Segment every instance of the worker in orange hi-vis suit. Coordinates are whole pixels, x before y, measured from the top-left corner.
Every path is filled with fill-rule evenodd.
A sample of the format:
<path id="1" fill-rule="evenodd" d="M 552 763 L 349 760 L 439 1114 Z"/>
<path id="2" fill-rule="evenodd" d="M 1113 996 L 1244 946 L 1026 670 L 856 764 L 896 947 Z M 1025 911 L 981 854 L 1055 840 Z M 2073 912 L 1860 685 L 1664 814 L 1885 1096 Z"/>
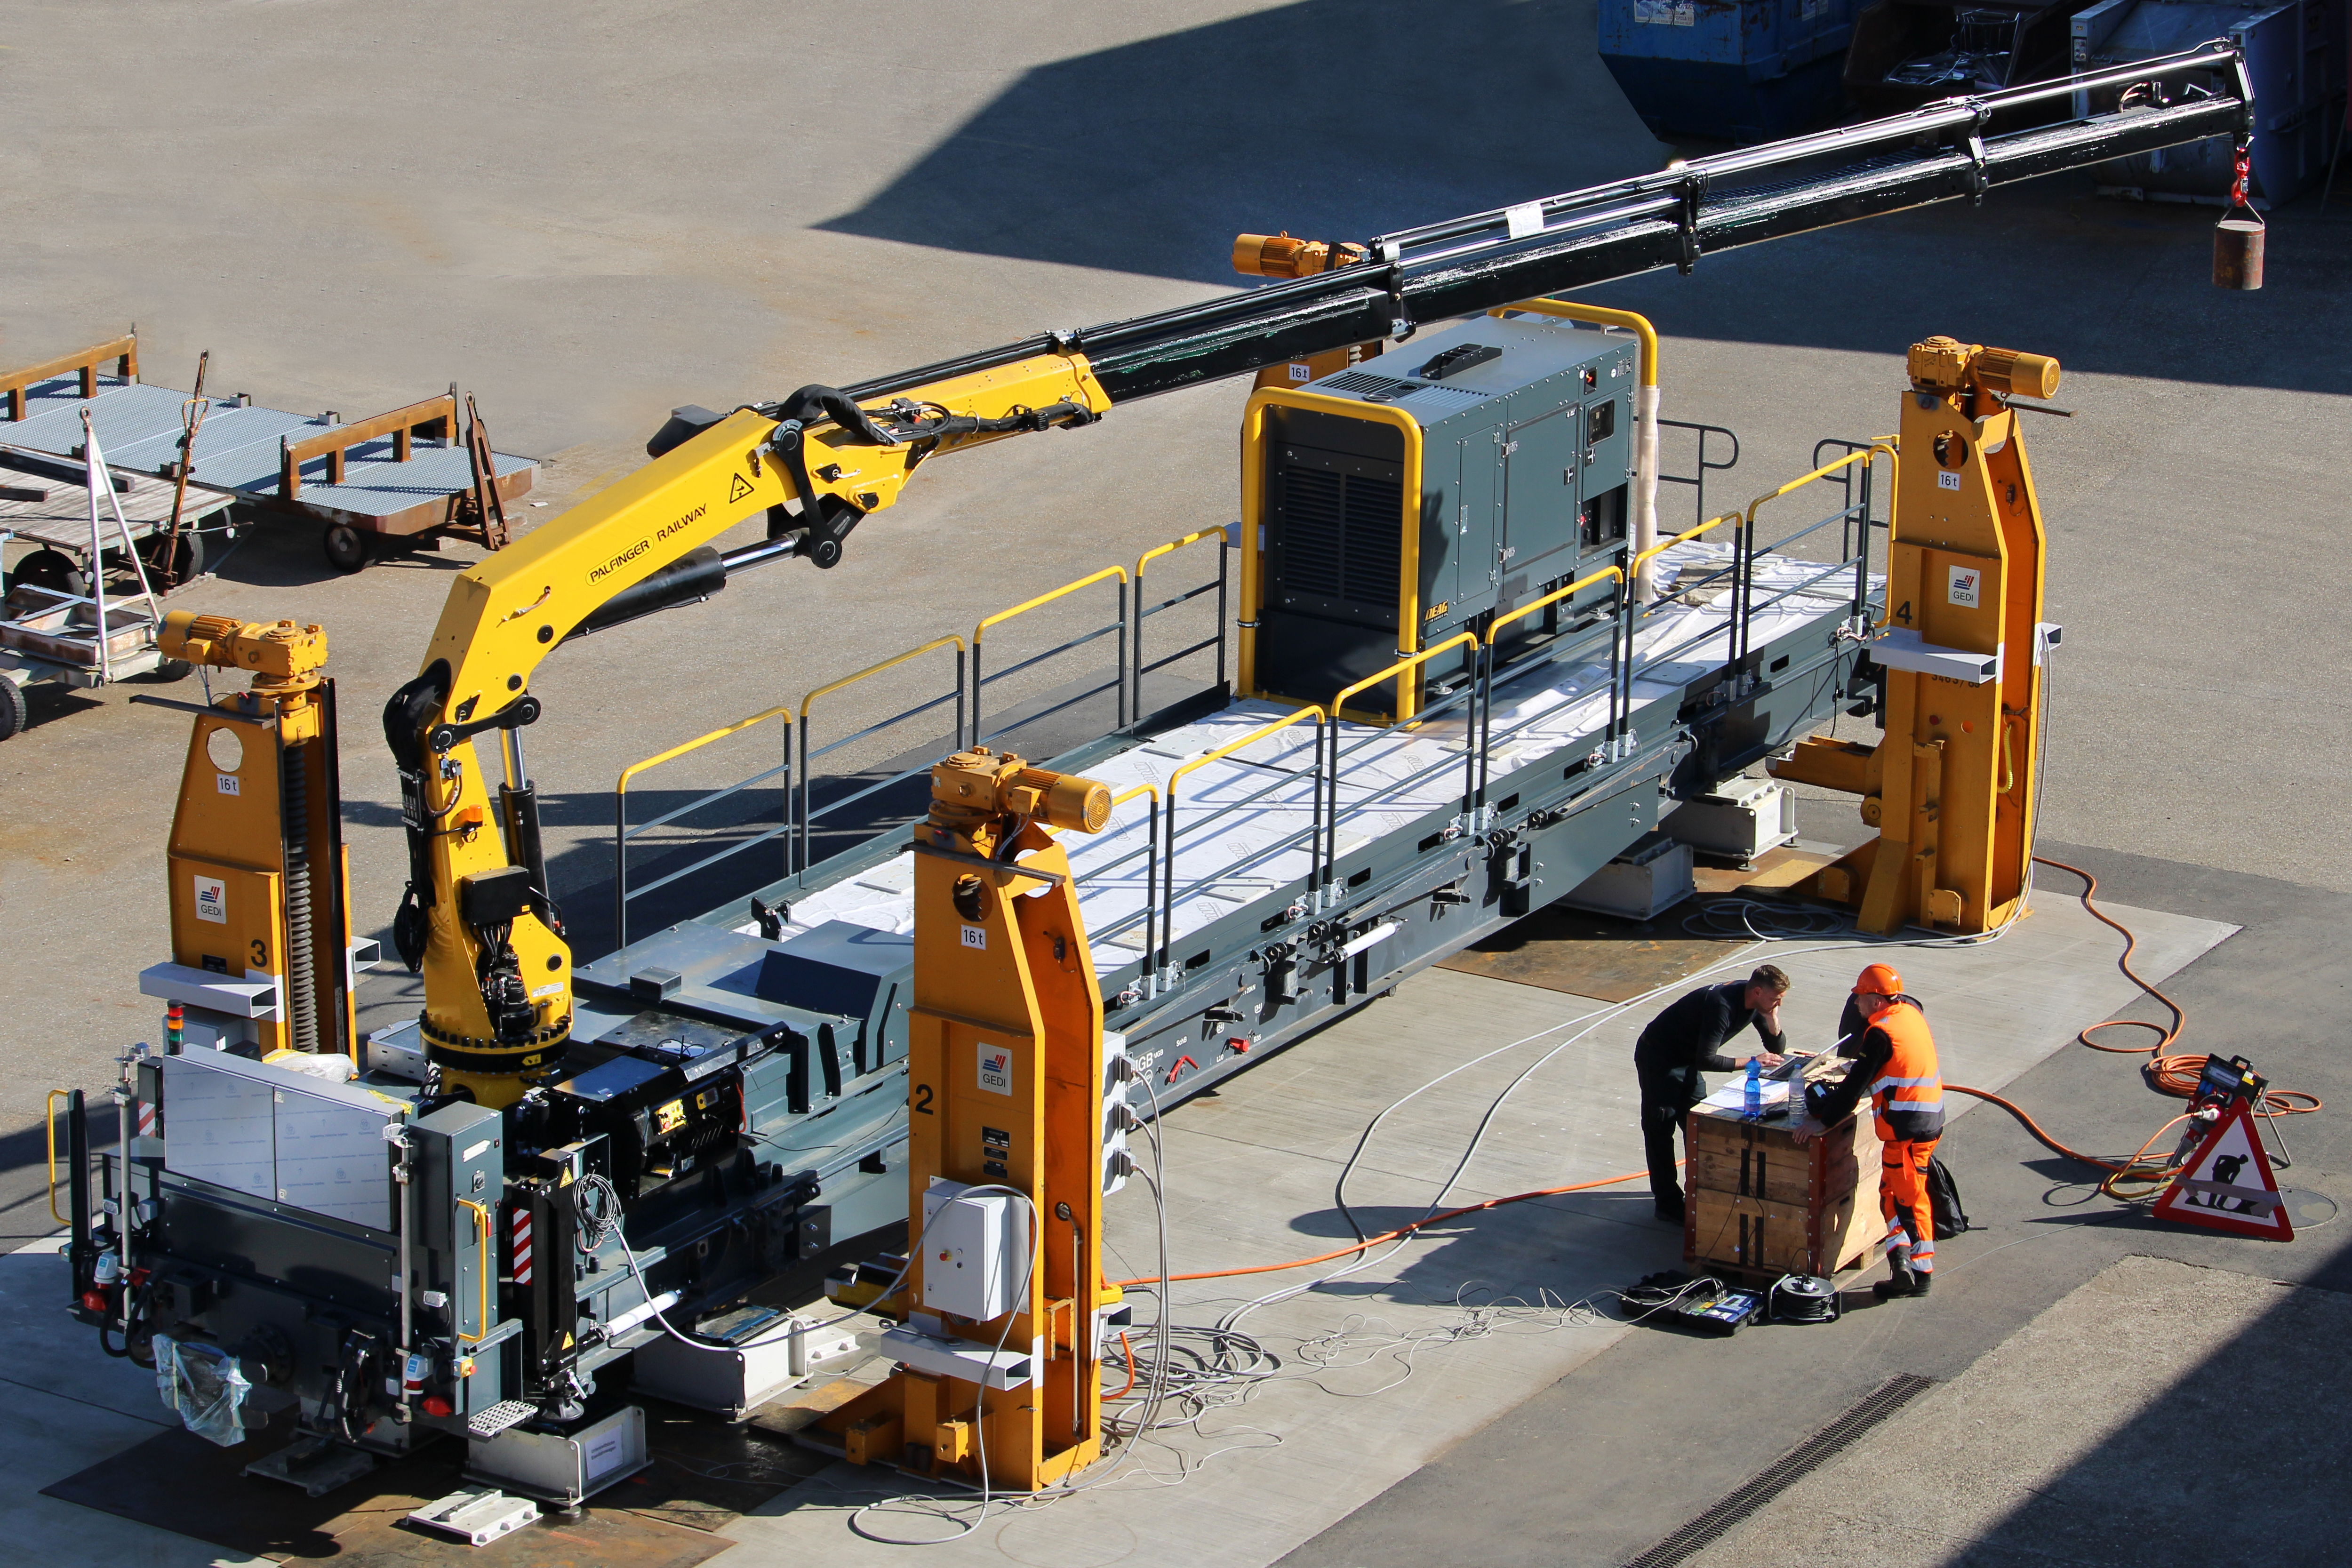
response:
<path id="1" fill-rule="evenodd" d="M 1943 1126 L 1942 1089 L 1937 1050 L 1923 1011 L 1904 993 L 1901 978 L 1889 965 L 1873 963 L 1863 970 L 1853 987 L 1853 1001 L 1867 1022 L 1848 1074 L 1839 1083 L 1811 1086 L 1806 1092 L 1806 1110 L 1821 1124 L 1832 1127 L 1852 1114 L 1864 1093 L 1872 1099 L 1882 1145 L 1881 1207 L 1887 1220 L 1886 1245 L 1892 1277 L 1874 1289 L 1880 1300 L 1927 1295 L 1933 1276 L 1936 1239 L 1927 1173 Z"/>

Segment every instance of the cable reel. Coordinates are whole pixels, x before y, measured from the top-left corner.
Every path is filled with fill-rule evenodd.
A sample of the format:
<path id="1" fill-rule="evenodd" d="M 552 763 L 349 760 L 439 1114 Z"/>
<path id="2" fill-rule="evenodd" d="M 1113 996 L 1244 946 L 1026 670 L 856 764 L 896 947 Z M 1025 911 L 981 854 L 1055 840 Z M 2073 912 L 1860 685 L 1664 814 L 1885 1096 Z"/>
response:
<path id="1" fill-rule="evenodd" d="M 1780 1323 L 1815 1324 L 1837 1321 L 1842 1312 L 1842 1298 L 1832 1279 L 1800 1273 L 1784 1276 L 1772 1285 L 1768 1296 L 1768 1320 Z"/>

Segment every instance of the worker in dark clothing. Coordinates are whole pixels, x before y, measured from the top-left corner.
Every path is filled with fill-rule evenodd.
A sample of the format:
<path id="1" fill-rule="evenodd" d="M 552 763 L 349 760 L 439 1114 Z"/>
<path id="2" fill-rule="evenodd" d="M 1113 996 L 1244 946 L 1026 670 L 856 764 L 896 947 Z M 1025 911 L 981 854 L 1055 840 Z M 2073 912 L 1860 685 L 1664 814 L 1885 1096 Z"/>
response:
<path id="1" fill-rule="evenodd" d="M 1730 1071 L 1745 1064 L 1722 1053 L 1726 1044 L 1752 1024 L 1767 1047 L 1759 1057 L 1766 1068 L 1780 1066 L 1784 1043 L 1778 1013 L 1791 982 L 1779 967 L 1769 964 L 1757 968 L 1747 981 L 1702 987 L 1677 999 L 1643 1028 L 1633 1055 L 1641 1097 L 1641 1121 L 1656 1217 L 1678 1225 L 1684 1223 L 1685 1201 L 1677 1177 L 1675 1139 L 1689 1108 L 1706 1098 L 1707 1090 L 1701 1070 Z"/>
<path id="2" fill-rule="evenodd" d="M 1891 1276 L 1873 1289 L 1880 1300 L 1928 1295 L 1934 1270 L 1935 1235 L 1927 1173 L 1942 1130 L 1942 1088 L 1937 1050 L 1921 1008 L 1903 993 L 1900 976 L 1889 965 L 1874 963 L 1861 971 L 1851 1001 L 1866 1020 L 1859 1042 L 1851 1053 L 1853 1064 L 1841 1082 L 1809 1086 L 1805 1098 L 1807 1113 L 1822 1127 L 1834 1127 L 1854 1112 L 1864 1095 L 1873 1102 L 1882 1150 L 1881 1203 Z"/>

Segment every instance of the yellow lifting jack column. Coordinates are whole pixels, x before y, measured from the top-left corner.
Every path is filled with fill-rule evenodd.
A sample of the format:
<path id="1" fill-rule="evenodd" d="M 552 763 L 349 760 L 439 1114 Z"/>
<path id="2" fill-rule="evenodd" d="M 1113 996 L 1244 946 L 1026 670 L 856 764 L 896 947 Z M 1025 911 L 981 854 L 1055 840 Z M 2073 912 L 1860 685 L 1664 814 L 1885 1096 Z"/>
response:
<path id="1" fill-rule="evenodd" d="M 218 695 L 194 724 L 168 853 L 173 962 L 185 970 L 238 984 L 268 982 L 275 998 L 252 1012 L 252 1042 L 265 1054 L 283 1048 L 351 1056 L 357 1050 L 351 989 L 347 855 L 341 830 L 333 684 L 320 674 L 328 650 L 322 628 L 287 621 L 266 625 L 178 611 L 166 615 L 158 643 L 164 656 L 251 675 L 250 690 Z"/>
<path id="2" fill-rule="evenodd" d="M 952 1476 L 1004 1491 L 1035 1491 L 1081 1469 L 1101 1455 L 1098 1337 L 1105 1095 L 1101 1000 L 1066 858 L 1045 827 L 1098 832 L 1109 817 L 1110 792 L 1095 781 L 1030 768 L 1018 757 L 975 748 L 935 765 L 929 817 L 914 829 L 914 996 L 908 1052 L 910 1256 L 898 1290 L 874 1307 L 902 1321 L 882 1347 L 900 1363 L 888 1379 L 824 1419 L 852 1463 L 887 1463 L 916 1475 Z"/>
<path id="3" fill-rule="evenodd" d="M 2028 885 L 2041 717 L 2044 531 L 2016 414 L 2008 399 L 2054 394 L 2061 370 L 2053 358 L 1932 338 L 1911 347 L 1899 434 L 1884 621 L 1873 630 L 1866 650 L 1885 674 L 1884 736 L 1877 747 L 1811 738 L 1770 769 L 1774 776 L 1862 795 L 1861 816 L 1879 835 L 1816 874 L 1801 889 L 1855 908 L 1861 931 L 1889 935 L 1909 924 L 1979 934 L 2008 921 Z"/>

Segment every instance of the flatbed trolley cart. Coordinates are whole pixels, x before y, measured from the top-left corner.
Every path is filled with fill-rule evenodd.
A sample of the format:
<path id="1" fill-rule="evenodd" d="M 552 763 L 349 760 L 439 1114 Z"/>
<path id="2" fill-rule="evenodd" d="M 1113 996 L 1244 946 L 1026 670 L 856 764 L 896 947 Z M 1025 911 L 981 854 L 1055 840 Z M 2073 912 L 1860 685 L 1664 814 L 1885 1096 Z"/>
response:
<path id="1" fill-rule="evenodd" d="M 84 412 L 87 454 L 83 489 L 87 514 L 69 541 L 91 568 L 85 574 L 72 572 L 69 558 L 46 542 L 60 537 L 56 529 L 36 533 L 45 547 L 26 559 L 40 569 L 35 575 L 20 572 L 0 605 L 0 741 L 24 730 L 29 715 L 23 689 L 37 680 L 84 689 L 139 676 L 177 680 L 190 672 L 187 662 L 164 657 L 156 644 L 163 611 L 137 546 L 141 537 Z M 109 600 L 104 564 L 119 555 L 137 579 L 137 593 Z M 44 554 L 65 563 L 65 583 L 52 587 Z M 26 531 L 13 517 L 0 527 L 0 542 Z M 154 534 L 157 520 L 149 518 L 144 534 Z"/>

